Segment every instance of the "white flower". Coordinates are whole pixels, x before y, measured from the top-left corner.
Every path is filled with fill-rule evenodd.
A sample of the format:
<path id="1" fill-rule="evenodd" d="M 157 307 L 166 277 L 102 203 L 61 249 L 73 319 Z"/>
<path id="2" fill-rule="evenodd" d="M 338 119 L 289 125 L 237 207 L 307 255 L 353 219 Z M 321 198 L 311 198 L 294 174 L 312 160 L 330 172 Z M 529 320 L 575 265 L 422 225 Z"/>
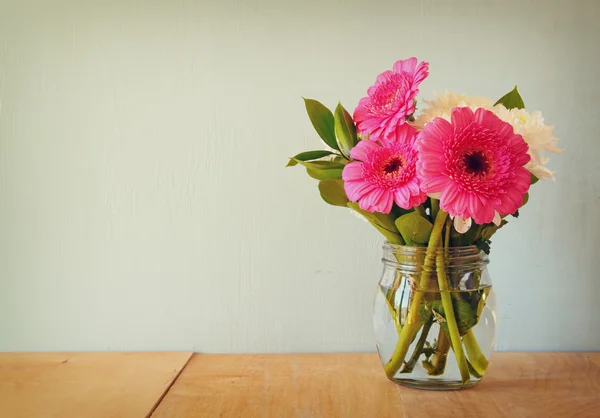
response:
<path id="1" fill-rule="evenodd" d="M 499 118 L 513 126 L 514 132 L 521 135 L 529 147 L 529 153 L 531 160 L 525 167 L 534 175 L 540 179 L 554 178 L 554 172 L 545 167 L 549 159 L 540 154 L 546 151 L 552 153 L 559 153 L 564 150 L 557 146 L 558 137 L 557 139 L 553 133 L 554 126 L 545 125 L 541 112 L 537 111 L 530 113 L 523 109 L 508 109 L 502 105 L 496 105 L 493 110 Z"/>
<path id="2" fill-rule="evenodd" d="M 472 218 L 462 218 L 458 216 L 450 216 L 451 219 L 453 219 L 453 224 L 455 229 L 458 233 L 463 234 L 467 232 L 471 228 L 472 224 Z M 500 226 L 502 219 L 500 214 L 496 210 L 495 212 L 493 222 L 496 226 Z"/>
<path id="3" fill-rule="evenodd" d="M 435 93 L 436 98 L 433 100 L 423 100 L 428 107 L 424 108 L 419 116 L 412 125 L 419 130 L 423 129 L 424 125 L 435 118 L 440 117 L 450 121 L 452 109 L 456 107 L 468 107 L 475 111 L 477 108 L 492 109 L 494 103 L 486 97 L 471 97 L 465 94 L 457 94 L 453 92 L 447 91 L 442 95 Z"/>
<path id="4" fill-rule="evenodd" d="M 523 109 L 508 109 L 502 105 L 493 106 L 493 102 L 485 97 L 471 97 L 467 95 L 447 91 L 442 95 L 434 93 L 436 99 L 423 101 L 427 105 L 412 125 L 420 131 L 425 125 L 437 117 L 450 121 L 452 110 L 456 107 L 468 107 L 474 110 L 482 108 L 491 110 L 502 120 L 512 125 L 515 133 L 522 135 L 529 148 L 529 153 L 531 160 L 525 167 L 539 179 L 545 179 L 554 178 L 554 172 L 545 167 L 549 159 L 543 156 L 543 152 L 558 153 L 564 151 L 556 145 L 558 140 L 553 133 L 554 126 L 545 125 L 541 112 L 537 111 L 530 113 Z"/>
<path id="5" fill-rule="evenodd" d="M 458 216 L 457 216 L 452 220 L 454 220 L 453 224 L 455 229 L 458 233 L 463 234 L 467 232 L 470 228 L 472 224 L 472 219 L 470 218 L 465 219 Z"/>

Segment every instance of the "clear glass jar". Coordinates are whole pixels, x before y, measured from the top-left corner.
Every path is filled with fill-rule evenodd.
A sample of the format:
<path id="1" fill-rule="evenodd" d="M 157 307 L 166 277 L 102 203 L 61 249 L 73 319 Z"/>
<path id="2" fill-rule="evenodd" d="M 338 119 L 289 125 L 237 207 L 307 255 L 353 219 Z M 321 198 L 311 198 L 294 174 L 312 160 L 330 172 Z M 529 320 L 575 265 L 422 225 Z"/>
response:
<path id="1" fill-rule="evenodd" d="M 470 387 L 479 382 L 485 373 L 494 344 L 496 323 L 495 300 L 487 267 L 489 261 L 487 255 L 474 246 L 441 248 L 429 250 L 425 247 L 403 246 L 386 243 L 383 248 L 384 252 L 383 261 L 384 267 L 374 304 L 374 328 L 378 352 L 388 378 L 401 385 L 426 389 L 458 389 Z"/>

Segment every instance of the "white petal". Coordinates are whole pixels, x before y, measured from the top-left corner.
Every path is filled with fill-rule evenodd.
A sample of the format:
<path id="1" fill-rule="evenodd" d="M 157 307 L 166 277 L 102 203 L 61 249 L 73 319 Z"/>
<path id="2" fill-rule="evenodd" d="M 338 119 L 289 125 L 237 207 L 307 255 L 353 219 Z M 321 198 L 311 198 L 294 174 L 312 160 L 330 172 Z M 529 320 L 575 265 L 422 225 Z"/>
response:
<path id="1" fill-rule="evenodd" d="M 472 223 L 472 219 L 470 218 L 464 219 L 460 217 L 456 216 L 455 218 L 454 216 L 454 227 L 457 232 L 461 234 L 463 234 L 467 232 L 470 228 Z"/>
<path id="2" fill-rule="evenodd" d="M 500 226 L 502 219 L 499 213 L 496 211 L 493 219 L 493 223 L 497 226 Z"/>

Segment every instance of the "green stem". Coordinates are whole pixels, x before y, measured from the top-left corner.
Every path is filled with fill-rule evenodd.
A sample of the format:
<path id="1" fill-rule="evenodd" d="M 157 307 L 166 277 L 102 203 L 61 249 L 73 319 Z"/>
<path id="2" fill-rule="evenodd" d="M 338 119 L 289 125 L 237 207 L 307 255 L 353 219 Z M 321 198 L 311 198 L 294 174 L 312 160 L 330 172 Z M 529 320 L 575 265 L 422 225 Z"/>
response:
<path id="1" fill-rule="evenodd" d="M 418 359 L 422 353 L 428 334 L 433 324 L 433 320 L 429 320 L 423 326 L 419 340 L 418 340 L 412 355 L 408 362 L 407 361 L 405 365 L 399 373 L 408 373 L 412 372 L 416 364 Z"/>
<path id="2" fill-rule="evenodd" d="M 443 253 L 439 253 L 436 262 L 439 289 L 451 344 L 454 351 L 463 383 L 469 382 L 470 375 L 465 354 L 463 350 L 461 339 L 454 311 L 451 294 L 449 290 L 448 279 L 446 273 L 445 258 Z M 445 212 L 440 209 L 439 213 Z"/>
<path id="3" fill-rule="evenodd" d="M 483 376 L 488 366 L 488 361 L 481 351 L 481 350 L 473 333 L 470 329 L 463 337 L 463 342 L 471 365 L 478 375 Z"/>
<path id="4" fill-rule="evenodd" d="M 432 217 L 433 219 L 437 219 L 437 215 L 439 210 L 439 200 L 437 199 L 433 199 L 432 197 L 431 202 L 431 209 Z"/>
<path id="5" fill-rule="evenodd" d="M 477 371 L 467 359 L 467 363 L 469 370 L 469 371 L 473 377 L 477 378 L 481 378 L 484 376 L 480 374 Z"/>
<path id="6" fill-rule="evenodd" d="M 430 361 L 424 364 L 424 366 L 427 370 L 429 375 L 437 376 L 443 374 L 445 367 L 447 358 L 450 348 L 450 341 L 447 336 L 446 332 L 440 327 L 438 336 L 435 347 L 435 352 L 432 357 Z"/>
<path id="7" fill-rule="evenodd" d="M 481 351 L 480 347 L 471 328 L 463 337 L 463 343 L 465 347 L 469 361 L 473 369 L 479 376 L 483 376 L 488 366 L 488 361 L 485 356 Z M 477 310 L 477 319 L 481 318 L 481 314 L 486 304 L 486 301 L 490 292 L 490 287 L 480 291 L 480 299 Z M 475 286 L 479 288 L 479 283 Z"/>
<path id="8" fill-rule="evenodd" d="M 444 251 L 446 258 L 448 258 L 450 239 L 450 232 L 452 228 L 452 220 L 448 217 L 446 223 L 445 227 L 445 231 L 444 246 L 445 250 Z"/>
<path id="9" fill-rule="evenodd" d="M 423 206 L 421 205 L 415 206 L 415 212 L 416 212 L 422 217 L 426 219 L 427 219 L 427 215 Z"/>
<path id="10" fill-rule="evenodd" d="M 483 225 L 478 225 L 477 228 L 475 235 L 475 237 L 474 241 L 478 239 L 479 238 L 483 228 Z M 472 243 L 469 243 L 469 245 L 472 245 Z"/>
<path id="11" fill-rule="evenodd" d="M 426 288 L 430 278 L 437 251 L 441 241 L 442 230 L 448 214 L 443 211 L 439 211 L 434 223 L 430 238 L 418 288 L 413 290 L 411 301 L 407 314 L 407 318 L 402 328 L 397 344 L 389 361 L 384 367 L 386 373 L 389 378 L 393 377 L 401 367 L 410 345 L 420 325 L 419 315 L 425 292 L 421 291 Z"/>

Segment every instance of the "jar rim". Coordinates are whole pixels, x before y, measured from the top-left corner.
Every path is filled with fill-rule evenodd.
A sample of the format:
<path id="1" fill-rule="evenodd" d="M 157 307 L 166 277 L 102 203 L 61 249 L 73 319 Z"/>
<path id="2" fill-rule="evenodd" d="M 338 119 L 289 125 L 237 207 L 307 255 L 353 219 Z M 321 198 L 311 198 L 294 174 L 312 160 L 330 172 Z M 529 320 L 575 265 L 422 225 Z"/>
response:
<path id="1" fill-rule="evenodd" d="M 420 270 L 425 268 L 424 260 L 428 255 L 428 247 L 424 246 L 413 246 L 393 244 L 386 241 L 383 246 L 383 255 L 382 262 L 388 266 L 408 270 Z M 461 269 L 473 267 L 481 268 L 489 263 L 488 255 L 483 251 L 473 244 L 468 246 L 448 247 L 436 247 L 435 255 L 442 255 L 447 268 L 461 268 Z"/>
<path id="2" fill-rule="evenodd" d="M 419 252 L 427 252 L 428 248 L 427 246 L 416 246 L 396 244 L 390 243 L 389 241 L 385 241 L 383 247 L 384 250 L 390 250 L 394 252 L 398 251 L 401 252 L 408 252 L 412 253 Z M 446 248 L 441 246 L 437 247 L 437 250 L 444 249 L 448 251 L 454 252 L 471 253 L 475 252 L 478 253 L 482 251 L 475 245 L 469 245 L 467 246 L 451 246 Z"/>

